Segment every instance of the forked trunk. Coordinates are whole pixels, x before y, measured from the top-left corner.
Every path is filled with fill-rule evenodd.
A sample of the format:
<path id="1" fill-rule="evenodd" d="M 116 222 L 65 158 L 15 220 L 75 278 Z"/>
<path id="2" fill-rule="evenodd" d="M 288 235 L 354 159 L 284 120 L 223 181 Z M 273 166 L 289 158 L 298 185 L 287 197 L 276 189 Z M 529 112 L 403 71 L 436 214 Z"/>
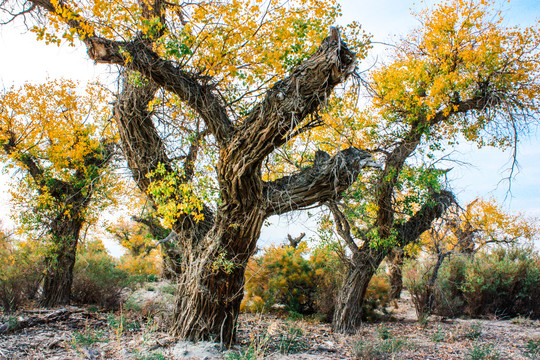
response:
<path id="1" fill-rule="evenodd" d="M 71 290 L 73 279 L 73 269 L 75 264 L 77 245 L 82 224 L 80 221 L 64 218 L 63 221 L 56 221 L 51 232 L 54 242 L 51 252 L 45 259 L 45 263 L 46 271 L 44 277 L 41 305 L 47 307 L 69 304 L 71 295 Z"/>
<path id="2" fill-rule="evenodd" d="M 342 333 L 355 333 L 357 328 L 361 325 L 363 313 L 362 309 L 367 289 L 370 282 L 373 276 L 387 254 L 384 250 L 373 249 L 366 247 L 361 249 L 359 256 L 353 256 L 349 271 L 342 285 L 339 293 L 333 318 L 332 326 L 334 331 Z"/>

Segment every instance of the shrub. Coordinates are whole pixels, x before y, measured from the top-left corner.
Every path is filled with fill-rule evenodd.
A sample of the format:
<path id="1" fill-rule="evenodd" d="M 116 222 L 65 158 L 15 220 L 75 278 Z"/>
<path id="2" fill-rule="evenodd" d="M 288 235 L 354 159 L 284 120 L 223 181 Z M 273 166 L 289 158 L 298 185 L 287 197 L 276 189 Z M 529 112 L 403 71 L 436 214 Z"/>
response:
<path id="1" fill-rule="evenodd" d="M 154 249 L 148 254 L 144 253 L 137 255 L 127 254 L 121 257 L 118 268 L 128 273 L 131 277 L 140 279 L 140 281 L 150 281 L 157 278 L 162 272 L 161 255 L 158 250 Z"/>
<path id="2" fill-rule="evenodd" d="M 537 300 L 540 296 L 540 259 L 537 251 L 531 248 L 515 247 L 505 248 L 501 247 L 489 251 L 478 253 L 474 256 L 457 255 L 449 258 L 441 267 L 433 293 L 434 300 L 432 312 L 444 316 L 455 317 L 465 315 L 474 317 L 488 315 L 512 317 L 521 315 L 533 318 L 540 318 L 540 304 Z M 430 275 L 432 260 L 428 259 L 419 262 L 415 261 L 407 265 L 404 274 L 404 282 L 411 294 L 418 312 L 426 303 L 425 292 L 427 288 L 427 282 Z"/>
<path id="3" fill-rule="evenodd" d="M 315 282 L 314 300 L 315 311 L 321 315 L 323 321 L 330 322 L 334 312 L 336 300 L 339 294 L 340 287 L 344 280 L 347 270 L 346 264 L 343 261 L 337 254 L 338 249 L 336 249 L 334 244 L 329 244 L 313 250 L 310 260 L 314 267 L 316 279 Z"/>
<path id="4" fill-rule="evenodd" d="M 535 360 L 540 359 L 540 338 L 536 339 L 531 339 L 527 342 L 525 350 L 525 356 L 531 359 Z"/>
<path id="5" fill-rule="evenodd" d="M 356 344 L 356 353 L 357 359 L 362 360 L 372 360 L 395 359 L 395 354 L 402 351 L 405 345 L 405 341 L 401 339 L 398 339 L 390 337 L 390 338 L 383 340 L 379 340 L 373 341 L 363 340 Z"/>
<path id="6" fill-rule="evenodd" d="M 89 304 L 93 304 L 108 308 L 114 308 L 119 305 L 120 293 L 123 288 L 132 282 L 132 280 L 127 272 L 118 268 L 118 261 L 109 255 L 100 241 L 96 240 L 81 244 L 78 252 L 73 274 L 72 299 L 75 303 Z"/>
<path id="7" fill-rule="evenodd" d="M 535 318 L 540 318 L 540 303 L 538 299 L 540 295 L 540 260 L 537 252 L 530 248 L 499 248 L 489 253 L 479 254 L 469 265 L 466 272 L 466 278 L 462 288 L 468 313 L 473 316 L 491 314 L 509 316 L 523 315 Z"/>
<path id="8" fill-rule="evenodd" d="M 33 300 L 37 294 L 42 278 L 44 269 L 43 260 L 44 249 L 36 242 L 14 242 L 5 236 L 0 239 L 0 306 L 3 312 L 8 313 L 15 311 L 24 301 Z"/>
<path id="9" fill-rule="evenodd" d="M 263 255 L 250 261 L 247 268 L 246 277 L 248 281 L 246 285 L 247 294 L 244 309 L 254 311 L 268 311 L 274 304 L 283 304 L 288 311 L 294 311 L 302 314 L 313 313 L 314 271 L 310 262 L 303 257 L 307 250 L 306 244 L 302 242 L 297 248 L 289 246 L 268 248 Z"/>
<path id="10" fill-rule="evenodd" d="M 272 247 L 268 248 L 261 256 L 251 259 L 248 265 L 246 273 L 246 295 L 241 307 L 241 311 L 261 312 L 270 310 L 274 305 L 280 304 L 284 305 L 287 311 L 303 314 L 319 313 L 324 321 L 330 321 L 333 315 L 335 302 L 345 275 L 347 271 L 347 266 L 337 254 L 336 250 L 330 246 L 321 247 L 313 250 L 309 259 L 306 259 L 308 251 L 307 245 L 303 242 L 296 248 L 290 246 Z M 389 283 L 382 275 L 375 275 L 369 285 L 364 304 L 363 314 L 366 319 L 372 319 L 375 315 L 375 311 L 388 303 Z"/>
<path id="11" fill-rule="evenodd" d="M 466 327 L 463 331 L 463 337 L 470 340 L 475 340 L 481 337 L 483 332 L 481 323 L 475 322 Z"/>
<path id="12" fill-rule="evenodd" d="M 467 360 L 498 360 L 500 357 L 499 353 L 494 348 L 493 344 L 474 344 L 469 350 L 466 357 Z"/>

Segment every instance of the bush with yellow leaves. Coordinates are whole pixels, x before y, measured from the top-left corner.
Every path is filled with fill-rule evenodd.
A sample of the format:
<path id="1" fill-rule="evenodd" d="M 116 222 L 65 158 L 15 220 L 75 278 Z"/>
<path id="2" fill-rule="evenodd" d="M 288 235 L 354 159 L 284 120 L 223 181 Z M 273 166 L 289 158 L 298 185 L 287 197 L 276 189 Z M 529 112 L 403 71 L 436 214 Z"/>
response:
<path id="1" fill-rule="evenodd" d="M 246 276 L 247 281 L 246 286 L 247 295 L 243 304 L 242 309 L 255 312 L 267 311 L 277 304 L 285 305 L 286 310 L 304 314 L 314 312 L 313 299 L 315 272 L 310 262 L 303 257 L 307 252 L 307 245 L 302 242 L 295 248 L 291 246 L 273 246 L 266 249 L 263 255 L 250 260 L 247 267 Z"/>
<path id="2" fill-rule="evenodd" d="M 296 248 L 291 246 L 272 246 L 266 249 L 262 255 L 252 258 L 248 264 L 246 275 L 246 295 L 241 306 L 241 311 L 256 312 L 266 312 L 276 305 L 283 305 L 287 311 L 303 314 L 310 314 L 317 313 L 325 321 L 331 321 L 337 296 L 347 270 L 347 265 L 341 258 L 335 244 L 329 244 L 313 249 L 309 249 L 305 242 L 301 242 Z M 389 283 L 383 275 L 375 275 L 368 288 L 363 314 L 366 319 L 373 319 L 376 310 L 385 306 L 388 302 Z"/>

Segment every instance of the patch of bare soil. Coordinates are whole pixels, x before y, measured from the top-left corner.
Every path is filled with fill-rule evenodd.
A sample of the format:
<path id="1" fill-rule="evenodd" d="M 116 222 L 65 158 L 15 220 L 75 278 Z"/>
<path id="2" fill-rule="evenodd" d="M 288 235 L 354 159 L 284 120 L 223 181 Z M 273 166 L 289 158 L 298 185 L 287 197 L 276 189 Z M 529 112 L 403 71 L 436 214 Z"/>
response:
<path id="1" fill-rule="evenodd" d="M 142 317 L 140 313 L 132 312 L 128 314 L 93 312 L 88 308 L 67 308 L 67 312 L 55 318 L 52 311 L 39 313 L 32 311 L 21 312 L 14 317 L 2 316 L 0 320 L 0 343 L 0 359 L 156 359 L 301 359 L 495 359 L 530 359 L 526 353 L 528 340 L 540 341 L 540 322 L 526 319 L 503 320 L 489 319 L 473 320 L 432 318 L 423 327 L 417 322 L 410 300 L 406 298 L 397 303 L 389 320 L 377 323 L 367 323 L 354 335 L 345 335 L 332 333 L 329 325 L 302 320 L 293 320 L 273 315 L 242 314 L 239 320 L 238 343 L 232 350 L 222 352 L 218 344 L 203 342 L 195 344 L 174 339 L 168 335 L 166 323 L 158 316 Z M 14 331 L 5 329 L 32 317 L 36 319 L 46 319 Z"/>

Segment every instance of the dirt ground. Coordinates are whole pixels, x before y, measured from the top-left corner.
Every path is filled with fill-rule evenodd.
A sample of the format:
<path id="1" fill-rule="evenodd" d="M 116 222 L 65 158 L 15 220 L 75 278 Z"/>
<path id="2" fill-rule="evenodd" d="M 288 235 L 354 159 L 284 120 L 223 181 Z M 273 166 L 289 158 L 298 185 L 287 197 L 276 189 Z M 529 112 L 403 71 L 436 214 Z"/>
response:
<path id="1" fill-rule="evenodd" d="M 217 344 L 202 342 L 195 344 L 176 340 L 167 334 L 166 320 L 159 316 L 144 316 L 141 312 L 103 313 L 91 308 L 69 308 L 72 313 L 67 319 L 34 326 L 6 335 L 0 335 L 0 359 L 156 359 L 253 359 L 257 358 L 274 359 L 435 359 L 540 359 L 540 353 L 531 352 L 530 339 L 540 346 L 540 322 L 522 318 L 510 320 L 486 319 L 469 320 L 432 318 L 423 326 L 417 322 L 410 300 L 405 298 L 397 303 L 388 320 L 376 323 L 365 323 L 356 335 L 344 335 L 332 333 L 329 325 L 309 320 L 292 319 L 275 315 L 242 314 L 239 320 L 238 343 L 231 351 L 222 352 Z M 21 311 L 17 319 L 38 315 L 32 311 Z M 3 316 L 0 323 L 16 321 L 16 317 Z"/>

